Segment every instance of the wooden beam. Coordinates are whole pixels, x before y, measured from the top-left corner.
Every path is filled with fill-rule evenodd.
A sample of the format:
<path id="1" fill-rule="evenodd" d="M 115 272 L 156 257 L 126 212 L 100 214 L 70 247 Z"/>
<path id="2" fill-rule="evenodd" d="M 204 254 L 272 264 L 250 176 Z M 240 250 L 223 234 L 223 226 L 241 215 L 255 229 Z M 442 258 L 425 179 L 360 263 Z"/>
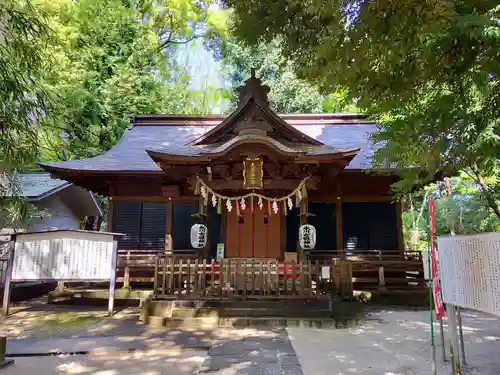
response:
<path id="1" fill-rule="evenodd" d="M 376 195 L 372 196 L 358 195 L 360 196 L 348 195 L 343 195 L 337 196 L 330 193 L 328 194 L 322 194 L 318 195 L 313 192 L 309 195 L 309 199 L 311 202 L 328 203 L 336 203 L 336 202 L 340 196 L 341 201 L 346 202 L 386 202 L 388 203 L 394 200 L 394 196 L 378 196 Z"/>
<path id="2" fill-rule="evenodd" d="M 162 197 L 176 199 L 180 197 L 180 186 L 176 185 L 163 185 L 161 188 Z"/>
<path id="3" fill-rule="evenodd" d="M 403 230 L 402 209 L 402 205 L 400 200 L 399 200 L 395 202 L 396 214 L 396 223 L 397 227 L 398 243 L 398 248 L 400 252 L 401 255 L 404 255 L 404 239 Z"/>
<path id="4" fill-rule="evenodd" d="M 272 180 L 268 179 L 263 181 L 264 186 L 263 189 L 278 190 L 294 190 L 300 184 L 301 180 L 297 179 L 292 179 Z M 243 190 L 243 180 L 214 180 L 212 181 L 205 181 L 209 187 L 216 191 L 225 190 Z M 321 177 L 313 176 L 306 183 L 306 189 L 317 189 L 320 178 Z"/>
<path id="5" fill-rule="evenodd" d="M 343 202 L 391 202 L 394 200 L 394 196 L 384 196 L 381 195 L 377 196 L 342 196 L 340 197 Z"/>
<path id="6" fill-rule="evenodd" d="M 114 196 L 113 199 L 114 201 L 133 202 L 142 202 L 153 203 L 157 202 L 160 203 L 169 202 L 170 200 L 169 198 L 160 196 Z M 197 196 L 182 196 L 174 200 L 179 201 L 198 201 L 199 197 Z"/>
<path id="7" fill-rule="evenodd" d="M 337 255 L 342 258 L 344 257 L 344 251 L 343 228 L 343 219 L 342 204 L 342 200 L 338 198 L 335 204 L 336 212 L 335 219 L 336 217 L 336 243 Z"/>

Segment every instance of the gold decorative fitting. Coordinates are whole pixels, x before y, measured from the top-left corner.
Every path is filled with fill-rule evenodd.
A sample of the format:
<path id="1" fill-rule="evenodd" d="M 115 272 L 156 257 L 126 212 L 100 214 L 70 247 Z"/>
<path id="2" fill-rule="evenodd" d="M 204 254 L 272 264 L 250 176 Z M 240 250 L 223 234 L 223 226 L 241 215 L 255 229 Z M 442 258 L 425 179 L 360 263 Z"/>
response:
<path id="1" fill-rule="evenodd" d="M 243 172 L 244 182 L 244 189 L 263 189 L 263 160 L 260 158 L 252 158 L 248 157 L 243 162 L 244 168 Z"/>

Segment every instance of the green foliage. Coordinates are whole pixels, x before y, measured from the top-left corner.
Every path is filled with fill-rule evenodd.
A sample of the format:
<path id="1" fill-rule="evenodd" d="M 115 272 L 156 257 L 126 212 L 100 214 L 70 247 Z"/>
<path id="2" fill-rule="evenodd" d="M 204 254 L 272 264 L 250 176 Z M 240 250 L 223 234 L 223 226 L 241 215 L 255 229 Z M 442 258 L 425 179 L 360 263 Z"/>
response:
<path id="1" fill-rule="evenodd" d="M 114 145 L 129 125 L 131 115 L 145 113 L 189 113 L 197 110 L 197 106 L 190 105 L 193 97 L 188 88 L 189 78 L 184 67 L 178 65 L 176 58 L 177 46 L 198 39 L 208 43 L 226 35 L 228 11 L 213 6 L 213 1 L 200 2 L 192 0 L 31 0 L 7 0 L 0 2 L 0 146 L 0 171 L 2 175 L 2 217 L 17 223 L 20 217 L 28 218 L 26 201 L 14 196 L 6 199 L 5 194 L 14 192 L 16 168 L 34 168 L 36 160 L 60 160 L 91 157 L 102 153 Z"/>
<path id="2" fill-rule="evenodd" d="M 52 23 L 57 31 L 57 42 L 49 52 L 57 60 L 57 66 L 45 83 L 59 96 L 50 109 L 47 127 L 56 131 L 44 135 L 44 140 L 49 143 L 47 148 L 56 151 L 58 143 L 64 146 L 64 153 L 47 157 L 64 159 L 72 155 L 79 158 L 95 156 L 110 148 L 120 137 L 129 124 L 131 115 L 145 113 L 178 113 L 183 110 L 182 92 L 187 89 L 184 77 L 175 74 L 175 65 L 160 48 L 161 42 L 155 31 L 156 18 L 144 16 L 144 2 L 137 2 L 135 7 L 121 0 L 107 0 L 103 1 L 83 0 L 76 2 L 61 0 L 57 3 L 47 0 L 45 7 L 50 14 Z"/>
<path id="3" fill-rule="evenodd" d="M 268 43 L 263 42 L 251 47 L 233 38 L 229 38 L 221 41 L 218 52 L 221 57 L 221 62 L 225 74 L 231 81 L 233 88 L 239 87 L 250 72 L 252 68 L 256 68 L 256 74 L 271 89 L 269 97 L 271 106 L 279 113 L 317 113 L 326 111 L 330 112 L 351 111 L 356 111 L 355 105 L 348 107 L 346 97 L 340 94 L 327 96 L 322 95 L 317 87 L 297 77 L 290 61 L 284 57 L 281 47 L 281 40 L 277 38 L 273 39 Z M 237 99 L 237 95 L 233 94 L 231 103 L 234 109 Z"/>
<path id="4" fill-rule="evenodd" d="M 436 203 L 436 236 L 500 231 L 500 223 L 495 214 L 488 208 L 488 204 L 475 181 L 463 172 L 459 177 L 450 178 L 448 185 L 442 183 L 429 185 L 424 189 L 407 196 L 405 200 L 406 209 L 403 215 L 403 222 L 405 241 L 411 248 L 420 250 L 425 249 L 428 239 L 428 230 L 425 216 L 428 199 L 434 199 Z"/>
<path id="5" fill-rule="evenodd" d="M 237 33 L 247 41 L 256 44 L 263 40 L 270 41 L 280 34 L 285 56 L 293 61 L 299 75 L 327 90 L 334 91 L 346 89 L 350 98 L 356 98 L 359 106 L 381 122 L 380 132 L 374 138 L 384 146 L 376 153 L 376 160 L 381 167 L 392 165 L 398 168 L 403 179 L 396 187 L 403 190 L 434 180 L 438 171 L 444 169 L 452 173 L 469 168 L 480 186 L 482 177 L 498 176 L 500 148 L 500 92 L 499 88 L 500 70 L 500 7 L 497 0 L 454 0 L 438 2 L 425 2 L 414 0 L 396 2 L 387 0 L 362 2 L 338 0 L 329 2 L 297 0 L 270 3 L 264 0 L 227 0 L 228 4 L 235 9 Z M 481 192 L 488 197 L 489 204 L 499 217 L 497 187 L 484 185 Z"/>
<path id="6" fill-rule="evenodd" d="M 40 82 L 50 60 L 42 59 L 44 49 L 51 36 L 42 11 L 27 1 L 4 0 L 0 4 L 0 228 L 28 220 L 32 208 L 24 199 L 14 196 L 19 190 L 19 184 L 17 180 L 17 171 L 33 165 L 37 155 L 37 134 L 40 120 L 44 115 L 44 109 L 48 104 L 49 97 Z"/>

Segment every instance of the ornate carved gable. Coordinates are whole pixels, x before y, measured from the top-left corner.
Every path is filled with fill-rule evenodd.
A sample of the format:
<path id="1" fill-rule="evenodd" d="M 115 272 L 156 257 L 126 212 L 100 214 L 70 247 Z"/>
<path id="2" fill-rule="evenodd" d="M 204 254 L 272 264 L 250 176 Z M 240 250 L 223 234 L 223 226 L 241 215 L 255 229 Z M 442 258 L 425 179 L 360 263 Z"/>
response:
<path id="1" fill-rule="evenodd" d="M 253 133 L 257 134 L 266 135 L 273 132 L 274 128 L 265 113 L 253 102 L 248 104 L 242 112 L 241 115 L 234 120 L 232 128 L 234 135 Z"/>
<path id="2" fill-rule="evenodd" d="M 238 108 L 219 125 L 201 137 L 191 143 L 193 145 L 204 145 L 227 141 L 234 136 L 246 134 L 256 134 L 303 145 L 322 145 L 322 143 L 302 133 L 286 122 L 270 109 L 268 99 L 269 87 L 262 84 L 261 80 L 255 77 L 255 73 L 252 68 L 252 74 L 250 78 L 246 80 L 244 85 L 238 88 L 239 96 L 239 103 Z"/>

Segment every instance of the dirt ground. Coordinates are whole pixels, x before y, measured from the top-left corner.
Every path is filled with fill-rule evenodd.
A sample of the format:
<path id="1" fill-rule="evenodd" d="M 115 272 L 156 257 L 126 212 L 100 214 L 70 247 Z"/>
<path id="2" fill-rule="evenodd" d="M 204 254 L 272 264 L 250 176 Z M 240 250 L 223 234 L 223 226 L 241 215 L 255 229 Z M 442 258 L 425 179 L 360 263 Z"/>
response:
<path id="1" fill-rule="evenodd" d="M 45 304 L 44 298 L 15 306 L 11 315 L 0 323 L 0 333 L 9 336 L 7 353 L 14 356 L 15 364 L 7 369 L 1 370 L 10 375 L 33 373 L 41 375 L 116 375 L 120 374 L 129 375 L 183 375 L 208 372 L 223 375 L 295 375 L 426 375 L 431 373 L 430 354 L 430 329 L 428 312 L 385 309 L 369 312 L 361 326 L 341 329 L 286 328 L 264 329 L 196 329 L 151 329 L 137 322 L 139 310 L 135 308 L 123 309 L 111 318 L 106 316 L 105 307 L 57 306 Z M 462 373 L 469 375 L 500 375 L 500 319 L 476 312 L 463 312 L 467 364 Z M 450 364 L 441 362 L 441 348 L 437 347 L 438 374 L 451 374 Z M 449 332 L 445 323 L 446 353 L 449 360 Z M 437 342 L 439 346 L 439 328 L 436 324 Z"/>
<path id="2" fill-rule="evenodd" d="M 405 311 L 381 310 L 368 315 L 362 326 L 338 330 L 324 330 L 297 328 L 288 328 L 289 334 L 305 375 L 345 375 L 349 374 L 366 375 L 424 375 L 431 374 L 431 355 L 429 313 L 425 311 Z M 462 315 L 467 367 L 463 368 L 462 374 L 479 375 L 500 375 L 500 319 L 477 312 L 463 311 Z M 447 363 L 442 361 L 439 331 L 439 325 L 435 324 L 438 374 L 452 374 L 449 358 L 449 343 L 450 335 L 445 321 L 445 341 Z"/>

